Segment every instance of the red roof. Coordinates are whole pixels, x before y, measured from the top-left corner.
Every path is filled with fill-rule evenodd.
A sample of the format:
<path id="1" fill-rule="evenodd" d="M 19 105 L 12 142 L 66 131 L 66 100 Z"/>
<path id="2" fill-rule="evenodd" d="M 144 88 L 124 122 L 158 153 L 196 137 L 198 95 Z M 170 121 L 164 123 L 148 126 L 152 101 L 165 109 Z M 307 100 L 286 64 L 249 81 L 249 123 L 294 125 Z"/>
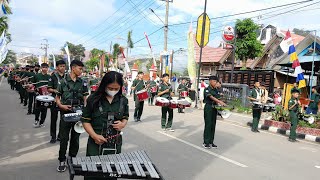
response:
<path id="1" fill-rule="evenodd" d="M 295 34 L 292 32 L 290 32 L 292 40 L 293 40 L 294 46 L 296 46 L 306 37 L 299 35 Z M 281 30 L 281 31 L 285 36 L 287 32 L 287 31 Z"/>
<path id="2" fill-rule="evenodd" d="M 208 63 L 219 63 L 219 62 L 222 58 L 229 50 L 228 50 L 221 48 L 215 48 L 208 46 L 207 46 L 203 48 L 202 53 L 202 58 L 201 62 Z M 200 54 L 200 48 L 196 42 L 195 43 L 195 48 L 196 62 L 199 62 Z"/>

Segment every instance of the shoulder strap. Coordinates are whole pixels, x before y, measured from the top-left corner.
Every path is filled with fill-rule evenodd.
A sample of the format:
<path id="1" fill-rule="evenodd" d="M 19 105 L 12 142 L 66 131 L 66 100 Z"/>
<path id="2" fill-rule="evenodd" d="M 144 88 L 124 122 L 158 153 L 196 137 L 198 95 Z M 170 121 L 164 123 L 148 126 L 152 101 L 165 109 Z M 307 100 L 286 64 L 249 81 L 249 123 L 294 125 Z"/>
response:
<path id="1" fill-rule="evenodd" d="M 59 84 L 60 80 L 60 79 L 58 75 L 56 74 L 58 73 L 54 73 L 54 74 L 58 81 Z"/>

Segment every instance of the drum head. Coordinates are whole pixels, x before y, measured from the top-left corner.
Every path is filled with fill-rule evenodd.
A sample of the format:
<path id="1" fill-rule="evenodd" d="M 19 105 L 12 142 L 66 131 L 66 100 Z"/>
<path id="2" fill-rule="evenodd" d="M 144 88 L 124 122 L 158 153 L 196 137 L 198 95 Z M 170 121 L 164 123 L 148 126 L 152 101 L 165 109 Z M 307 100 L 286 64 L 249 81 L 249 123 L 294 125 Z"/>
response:
<path id="1" fill-rule="evenodd" d="M 184 106 L 191 104 L 188 100 L 184 99 L 180 99 L 182 100 L 178 100 L 178 103 L 182 105 L 186 105 Z"/>
<path id="2" fill-rule="evenodd" d="M 156 100 L 156 101 L 164 103 L 169 103 L 169 100 L 165 98 L 161 97 L 157 97 Z"/>
<path id="3" fill-rule="evenodd" d="M 137 92 L 136 93 L 136 94 L 140 94 L 146 92 L 146 90 L 141 90 Z"/>
<path id="4" fill-rule="evenodd" d="M 50 102 L 54 101 L 54 98 L 52 96 L 44 95 L 39 95 L 41 96 L 37 96 L 36 99 L 36 100 L 44 102 Z"/>

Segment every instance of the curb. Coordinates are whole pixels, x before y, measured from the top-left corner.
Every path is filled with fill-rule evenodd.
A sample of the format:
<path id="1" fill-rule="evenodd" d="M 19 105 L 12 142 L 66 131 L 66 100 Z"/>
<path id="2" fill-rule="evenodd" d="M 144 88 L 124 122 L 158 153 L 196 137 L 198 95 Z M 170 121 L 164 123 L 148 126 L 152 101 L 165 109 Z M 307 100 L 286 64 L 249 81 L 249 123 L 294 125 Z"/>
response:
<path id="1" fill-rule="evenodd" d="M 287 137 L 290 133 L 290 130 L 287 130 L 279 128 L 272 126 L 268 126 L 260 124 L 258 126 L 259 129 L 269 131 L 275 133 L 281 134 L 283 135 L 287 135 Z M 306 140 L 320 143 L 320 135 L 319 137 L 306 134 L 297 133 L 297 138 L 300 139 L 304 139 Z M 252 126 L 252 122 L 248 122 L 247 125 L 251 127 Z"/>

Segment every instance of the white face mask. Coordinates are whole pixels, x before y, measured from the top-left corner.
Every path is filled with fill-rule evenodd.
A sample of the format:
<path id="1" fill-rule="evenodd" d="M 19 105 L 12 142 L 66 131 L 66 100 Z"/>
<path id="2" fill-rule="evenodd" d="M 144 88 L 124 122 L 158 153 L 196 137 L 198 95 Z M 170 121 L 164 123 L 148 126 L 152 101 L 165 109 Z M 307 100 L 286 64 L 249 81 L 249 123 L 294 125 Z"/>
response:
<path id="1" fill-rule="evenodd" d="M 109 96 L 113 97 L 120 91 L 114 91 L 106 90 L 106 92 Z"/>

